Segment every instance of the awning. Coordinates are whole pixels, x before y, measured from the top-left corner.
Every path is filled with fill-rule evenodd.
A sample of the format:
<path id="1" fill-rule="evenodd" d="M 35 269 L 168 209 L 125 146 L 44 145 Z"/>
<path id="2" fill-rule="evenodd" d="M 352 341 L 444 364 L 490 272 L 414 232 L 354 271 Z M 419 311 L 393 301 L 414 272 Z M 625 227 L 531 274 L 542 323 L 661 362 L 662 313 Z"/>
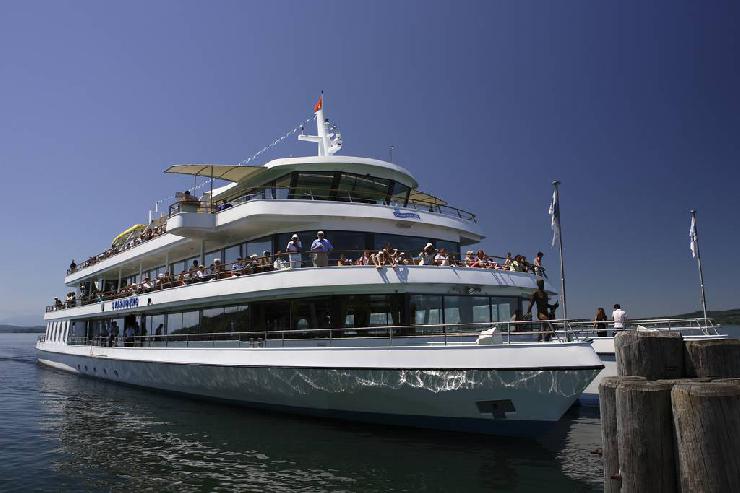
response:
<path id="1" fill-rule="evenodd" d="M 230 165 L 218 164 L 181 164 L 179 165 L 173 165 L 166 169 L 165 173 L 183 174 L 194 176 L 200 176 L 210 178 L 211 176 L 215 179 L 236 182 L 241 181 L 248 177 L 252 177 L 267 171 L 267 167 L 259 166 Z"/>
<path id="2" fill-rule="evenodd" d="M 419 202 L 430 205 L 438 205 L 443 206 L 447 205 L 447 202 L 439 198 L 421 191 L 417 190 L 412 190 L 409 197 L 409 201 L 414 202 L 414 201 Z"/>
<path id="3" fill-rule="evenodd" d="M 112 246 L 114 247 L 127 242 L 129 238 L 138 236 L 148 226 L 141 224 L 137 224 L 128 228 L 115 237 L 112 241 Z"/>

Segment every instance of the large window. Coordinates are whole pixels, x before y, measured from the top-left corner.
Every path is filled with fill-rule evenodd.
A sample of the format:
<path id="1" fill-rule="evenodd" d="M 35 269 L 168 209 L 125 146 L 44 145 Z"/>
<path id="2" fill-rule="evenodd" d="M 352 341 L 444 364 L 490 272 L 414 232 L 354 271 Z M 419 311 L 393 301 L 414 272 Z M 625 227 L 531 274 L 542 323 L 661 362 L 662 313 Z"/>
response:
<path id="1" fill-rule="evenodd" d="M 265 251 L 272 253 L 272 236 L 269 236 L 249 241 L 245 243 L 245 256 L 250 257 L 248 256 L 255 255 L 262 256 Z"/>
<path id="2" fill-rule="evenodd" d="M 491 321 L 489 297 L 461 296 L 444 296 L 444 314 L 445 324 L 465 324 L 489 322 Z M 474 328 L 475 326 L 469 327 L 460 327 L 463 329 Z"/>
<path id="3" fill-rule="evenodd" d="M 338 173 L 322 171 L 314 172 L 298 172 L 294 178 L 295 184 L 292 188 L 290 198 L 316 200 L 333 200 L 336 196 L 335 181 L 338 177 Z"/>
<path id="4" fill-rule="evenodd" d="M 520 302 L 518 298 L 510 297 L 494 297 L 491 304 L 492 310 L 493 321 L 510 321 L 515 312 L 520 306 Z"/>
<path id="5" fill-rule="evenodd" d="M 241 257 L 241 245 L 235 245 L 224 249 L 224 261 L 226 265 L 233 263 L 237 258 Z"/>
<path id="6" fill-rule="evenodd" d="M 383 204 L 388 203 L 390 194 L 391 180 L 386 179 L 360 175 L 343 173 L 338 186 L 339 192 L 338 196 L 344 200 L 350 200 L 353 202 L 360 202 L 374 204 Z"/>

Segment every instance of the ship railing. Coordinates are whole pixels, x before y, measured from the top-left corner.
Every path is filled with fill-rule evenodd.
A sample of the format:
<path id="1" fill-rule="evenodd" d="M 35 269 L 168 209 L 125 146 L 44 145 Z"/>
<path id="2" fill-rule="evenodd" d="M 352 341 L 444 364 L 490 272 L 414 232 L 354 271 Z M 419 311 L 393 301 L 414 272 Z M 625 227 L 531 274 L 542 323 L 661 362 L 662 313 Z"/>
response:
<path id="1" fill-rule="evenodd" d="M 467 221 L 477 223 L 477 217 L 471 212 L 448 205 L 439 200 L 416 198 L 403 194 L 394 195 L 342 189 L 314 189 L 299 186 L 290 188 L 282 187 L 258 187 L 228 201 L 220 200 L 214 202 L 189 199 L 178 201 L 170 205 L 169 212 L 170 217 L 181 212 L 193 212 L 218 213 L 240 204 L 256 200 L 299 200 L 356 203 L 387 206 L 394 208 L 402 208 L 416 211 L 434 213 Z"/>
<path id="2" fill-rule="evenodd" d="M 581 319 L 569 321 L 569 326 L 572 331 L 583 337 L 605 337 L 609 334 L 613 335 L 620 330 L 641 330 L 675 332 L 687 335 L 719 335 L 720 325 L 709 318 L 697 317 L 689 318 L 664 318 L 630 319 L 625 321 L 622 328 L 614 329 L 614 320 L 604 320 L 600 321 Z"/>
<path id="3" fill-rule="evenodd" d="M 44 307 L 47 313 L 60 310 L 139 295 L 211 281 L 221 280 L 239 276 L 247 276 L 259 273 L 287 271 L 289 263 L 289 253 L 281 253 L 272 255 L 244 259 L 259 262 L 258 266 L 254 267 L 246 266 L 235 270 L 231 268 L 233 263 L 222 264 L 221 269 L 214 273 L 208 272 L 204 278 L 196 280 L 188 279 L 180 279 L 180 274 L 176 273 L 162 279 L 154 279 L 150 281 L 151 287 L 145 288 L 142 283 L 126 286 L 124 290 L 99 292 L 64 302 L 60 305 L 51 305 Z M 506 257 L 494 255 L 486 255 L 488 262 L 487 267 L 469 267 L 461 254 L 448 253 L 448 265 L 436 264 L 432 267 L 446 268 L 450 267 L 484 269 L 507 272 L 511 269 L 503 269 Z M 546 278 L 546 269 L 527 263 L 523 270 L 516 271 Z M 363 254 L 367 251 L 373 254 L 377 251 L 364 249 L 362 250 L 336 250 L 342 254 Z M 339 267 L 375 266 L 372 264 L 357 264 L 353 262 L 343 265 L 335 265 Z M 419 256 L 409 255 L 405 257 L 411 261 L 410 265 L 418 265 Z M 277 269 L 273 266 L 275 259 L 280 259 L 285 267 Z M 395 268 L 390 264 L 384 264 L 381 268 Z M 304 257 L 310 256 L 310 252 L 303 252 Z M 401 268 L 405 264 L 400 264 L 395 267 Z M 311 267 L 307 265 L 299 268 Z"/>
<path id="4" fill-rule="evenodd" d="M 365 341 L 385 340 L 387 345 L 400 346 L 474 344 L 481 336 L 484 344 L 489 334 L 483 334 L 486 330 L 494 328 L 498 331 L 491 342 L 498 344 L 531 343 L 550 340 L 563 342 L 581 340 L 573 334 L 562 320 L 547 321 L 509 322 L 480 322 L 453 324 L 426 324 L 375 326 L 356 328 L 331 328 L 276 330 L 183 333 L 160 335 L 149 335 L 126 337 L 97 336 L 93 338 L 76 337 L 68 339 L 68 344 L 78 344 L 119 347 L 292 347 L 300 346 L 315 347 L 342 345 L 346 341 L 356 344 Z"/>

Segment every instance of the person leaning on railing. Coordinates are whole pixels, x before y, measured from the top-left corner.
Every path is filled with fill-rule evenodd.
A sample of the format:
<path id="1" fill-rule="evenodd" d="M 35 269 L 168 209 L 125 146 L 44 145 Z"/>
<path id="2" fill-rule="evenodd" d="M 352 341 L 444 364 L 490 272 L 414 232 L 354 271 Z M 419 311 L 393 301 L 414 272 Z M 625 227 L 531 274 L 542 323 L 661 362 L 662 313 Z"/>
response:
<path id="1" fill-rule="evenodd" d="M 326 239 L 323 231 L 317 231 L 317 238 L 311 243 L 311 251 L 313 254 L 313 261 L 314 267 L 324 267 L 328 266 L 328 255 L 334 248 L 330 241 Z"/>

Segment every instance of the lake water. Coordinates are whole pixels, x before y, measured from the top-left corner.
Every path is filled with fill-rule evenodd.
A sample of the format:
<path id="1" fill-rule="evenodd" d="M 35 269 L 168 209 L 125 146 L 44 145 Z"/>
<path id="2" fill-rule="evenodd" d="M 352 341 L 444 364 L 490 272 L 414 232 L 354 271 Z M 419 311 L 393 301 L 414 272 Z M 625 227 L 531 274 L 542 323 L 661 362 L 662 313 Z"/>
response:
<path id="1" fill-rule="evenodd" d="M 356 424 L 264 412 L 166 395 L 152 391 L 113 384 L 41 367 L 36 362 L 34 334 L 0 334 L 0 491 L 141 491 L 412 491 L 526 491 L 573 492 L 601 490 L 601 459 L 592 452 L 601 446 L 597 408 L 575 407 L 538 441 Z M 732 331 L 740 336 L 740 327 Z"/>

